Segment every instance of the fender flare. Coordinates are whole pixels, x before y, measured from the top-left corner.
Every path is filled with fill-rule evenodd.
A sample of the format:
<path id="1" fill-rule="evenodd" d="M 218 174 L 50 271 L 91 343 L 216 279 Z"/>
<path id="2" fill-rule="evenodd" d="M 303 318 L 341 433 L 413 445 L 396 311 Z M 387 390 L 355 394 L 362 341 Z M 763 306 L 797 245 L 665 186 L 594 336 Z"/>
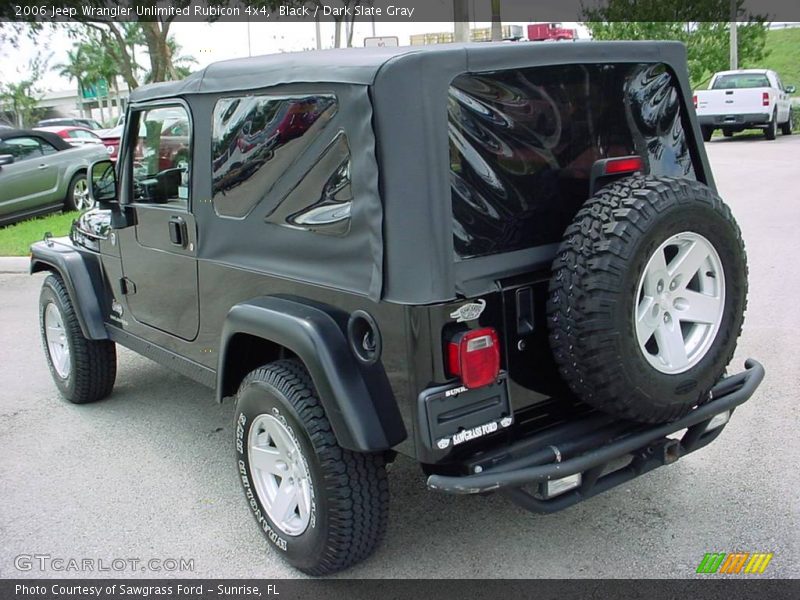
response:
<path id="1" fill-rule="evenodd" d="M 237 334 L 248 334 L 276 344 L 294 353 L 304 364 L 309 372 L 337 440 L 343 448 L 361 452 L 376 452 L 390 449 L 405 439 L 407 435 L 401 415 L 383 368 L 379 363 L 371 366 L 360 365 L 351 352 L 343 329 L 331 313 L 323 307 L 299 299 L 276 296 L 267 296 L 240 303 L 230 309 L 222 330 L 216 388 L 218 401 L 239 382 L 226 381 L 227 355 L 232 338 Z"/>
<path id="2" fill-rule="evenodd" d="M 52 271 L 60 275 L 66 286 L 84 337 L 93 340 L 108 339 L 108 334 L 104 324 L 103 313 L 97 297 L 97 290 L 90 269 L 81 253 L 69 245 L 55 241 L 34 243 L 31 247 L 31 255 L 30 274 L 45 271 Z"/>

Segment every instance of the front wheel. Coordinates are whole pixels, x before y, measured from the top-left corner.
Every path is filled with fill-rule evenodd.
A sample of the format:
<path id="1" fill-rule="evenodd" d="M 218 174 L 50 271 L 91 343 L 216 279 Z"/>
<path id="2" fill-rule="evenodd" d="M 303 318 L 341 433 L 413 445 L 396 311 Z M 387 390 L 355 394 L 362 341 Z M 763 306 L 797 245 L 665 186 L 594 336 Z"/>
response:
<path id="1" fill-rule="evenodd" d="M 237 393 L 235 436 L 238 470 L 248 504 L 266 538 L 291 565 L 311 575 L 323 575 L 340 571 L 370 556 L 384 536 L 388 519 L 389 490 L 383 455 L 353 452 L 339 446 L 307 371 L 299 361 L 281 360 L 255 370 L 244 379 Z"/>
<path id="2" fill-rule="evenodd" d="M 41 335 L 49 368 L 55 383 L 62 395 L 69 401 L 75 404 L 81 404 L 100 400 L 111 394 L 116 376 L 116 359 L 115 344 L 108 340 L 91 340 L 84 337 L 70 297 L 63 281 L 59 276 L 52 274 L 45 279 L 40 296 L 39 315 Z"/>
<path id="3" fill-rule="evenodd" d="M 696 181 L 681 178 L 633 176 L 603 188 L 583 206 L 566 232 L 553 267 L 548 306 L 551 347 L 563 378 L 585 403 L 620 417 L 652 423 L 676 420 L 707 399 L 707 394 L 730 362 L 742 327 L 747 287 L 747 268 L 741 233 L 727 206 L 711 189 Z"/>

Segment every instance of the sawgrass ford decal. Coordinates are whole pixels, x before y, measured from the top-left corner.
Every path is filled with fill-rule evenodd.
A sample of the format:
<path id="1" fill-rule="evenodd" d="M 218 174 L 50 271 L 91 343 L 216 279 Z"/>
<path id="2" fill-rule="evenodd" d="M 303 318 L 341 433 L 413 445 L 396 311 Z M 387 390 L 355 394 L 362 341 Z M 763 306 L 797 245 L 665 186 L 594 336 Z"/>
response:
<path id="1" fill-rule="evenodd" d="M 509 416 L 497 421 L 492 421 L 476 427 L 462 430 L 452 436 L 440 438 L 437 442 L 438 449 L 446 449 L 451 443 L 456 446 L 462 443 L 476 439 L 495 432 L 501 428 L 508 428 L 513 422 L 513 418 Z"/>

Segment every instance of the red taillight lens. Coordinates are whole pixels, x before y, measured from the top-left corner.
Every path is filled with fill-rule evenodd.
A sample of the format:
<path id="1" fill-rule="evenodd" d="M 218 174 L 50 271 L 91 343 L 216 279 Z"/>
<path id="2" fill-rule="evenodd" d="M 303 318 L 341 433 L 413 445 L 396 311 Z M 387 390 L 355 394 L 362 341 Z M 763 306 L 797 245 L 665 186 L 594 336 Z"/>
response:
<path id="1" fill-rule="evenodd" d="M 767 92 L 763 92 L 762 95 L 762 106 L 769 106 L 770 102 L 769 93 Z"/>
<path id="2" fill-rule="evenodd" d="M 641 157 L 636 156 L 634 157 L 625 157 L 610 159 L 605 162 L 604 169 L 604 175 L 611 175 L 623 173 L 629 173 L 638 171 L 642 171 L 644 167 L 644 163 Z"/>
<path id="3" fill-rule="evenodd" d="M 694 108 L 697 108 L 698 106 L 698 98 L 696 94 L 695 96 L 694 94 L 693 99 Z"/>
<path id="4" fill-rule="evenodd" d="M 448 367 L 451 375 L 460 377 L 464 386 L 471 389 L 482 387 L 494 382 L 498 377 L 500 369 L 500 350 L 497 333 L 494 328 L 484 328 L 460 333 L 448 343 Z"/>

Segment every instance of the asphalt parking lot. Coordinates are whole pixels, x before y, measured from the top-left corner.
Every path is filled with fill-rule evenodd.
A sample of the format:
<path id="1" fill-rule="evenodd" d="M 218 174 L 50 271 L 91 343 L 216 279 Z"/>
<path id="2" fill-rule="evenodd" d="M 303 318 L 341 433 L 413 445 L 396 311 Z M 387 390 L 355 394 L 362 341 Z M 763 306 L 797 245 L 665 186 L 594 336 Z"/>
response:
<path id="1" fill-rule="evenodd" d="M 740 408 L 720 439 L 706 449 L 566 511 L 550 516 L 532 516 L 499 497 L 454 497 L 426 491 L 421 471 L 408 459 L 399 459 L 391 469 L 392 514 L 388 535 L 381 549 L 369 560 L 343 575 L 355 577 L 506 577 L 510 578 L 631 577 L 690 577 L 706 552 L 758 551 L 775 553 L 764 577 L 800 577 L 800 365 L 798 337 L 800 327 L 800 134 L 767 142 L 760 135 L 716 139 L 707 145 L 719 189 L 740 223 L 747 247 L 750 270 L 750 292 L 744 332 L 731 370 L 740 369 L 746 356 L 759 359 L 767 369 L 767 378 L 751 401 Z M 22 554 L 109 561 L 115 558 L 194 559 L 194 571 L 180 575 L 203 577 L 299 577 L 273 553 L 248 513 L 234 466 L 232 442 L 233 404 L 215 405 L 213 392 L 124 349 L 119 350 L 119 372 L 114 394 L 105 402 L 83 407 L 62 401 L 50 377 L 40 345 L 36 313 L 41 276 L 0 273 L 0 577 L 73 577 L 87 574 L 49 570 L 17 571 L 13 559 Z M 91 576 L 163 576 L 165 572 L 91 572 Z"/>

